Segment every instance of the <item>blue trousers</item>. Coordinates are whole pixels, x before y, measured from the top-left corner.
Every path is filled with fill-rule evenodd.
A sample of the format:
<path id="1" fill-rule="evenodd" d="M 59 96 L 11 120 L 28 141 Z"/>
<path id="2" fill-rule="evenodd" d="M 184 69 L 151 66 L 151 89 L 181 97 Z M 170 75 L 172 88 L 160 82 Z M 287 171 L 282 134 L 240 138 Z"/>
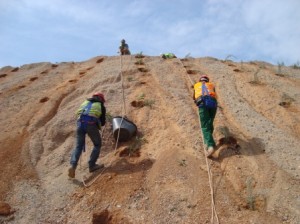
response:
<path id="1" fill-rule="evenodd" d="M 80 157 L 83 150 L 84 152 L 85 148 L 85 140 L 86 134 L 88 135 L 93 143 L 94 146 L 90 155 L 90 158 L 88 162 L 89 166 L 89 167 L 93 167 L 95 165 L 98 158 L 100 154 L 101 144 L 102 144 L 101 137 L 99 131 L 99 130 L 96 124 L 84 124 L 79 122 L 77 123 L 76 140 L 76 146 L 72 153 L 70 163 L 72 167 L 76 168 Z"/>

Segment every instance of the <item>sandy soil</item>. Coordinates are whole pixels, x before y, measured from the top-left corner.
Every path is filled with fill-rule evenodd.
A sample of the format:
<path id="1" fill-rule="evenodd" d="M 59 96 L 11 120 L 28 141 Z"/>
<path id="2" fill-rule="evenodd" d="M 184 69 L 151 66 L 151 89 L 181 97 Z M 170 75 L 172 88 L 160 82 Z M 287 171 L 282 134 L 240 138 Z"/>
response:
<path id="1" fill-rule="evenodd" d="M 176 223 L 211 223 L 212 214 L 211 193 L 208 170 L 212 171 L 212 183 L 216 213 L 221 224 L 260 223 L 300 223 L 300 86 L 300 69 L 284 66 L 280 68 L 263 62 L 241 62 L 223 61 L 213 58 L 196 58 L 163 60 L 159 57 L 146 57 L 138 59 L 133 55 L 120 57 L 99 56 L 83 62 L 43 63 L 30 64 L 15 68 L 8 66 L 0 69 L 0 122 L 1 128 L 0 143 L 0 223 L 155 223 L 159 224 Z M 87 152 L 83 154 L 74 180 L 67 177 L 70 155 L 75 143 L 75 111 L 84 99 L 96 91 L 102 91 L 107 98 L 108 123 L 102 131 L 103 141 L 99 162 L 105 163 L 105 169 L 93 174 L 88 173 L 87 162 L 92 145 L 87 139 Z M 214 136 L 220 147 L 212 160 L 205 160 L 197 110 L 192 99 L 192 84 L 205 72 L 216 85 L 219 104 L 215 125 Z M 110 117 L 125 115 L 138 126 L 138 135 L 128 142 L 115 143 Z M 218 223 L 215 216 L 213 223 Z M 84 187 L 82 179 L 88 186 Z"/>

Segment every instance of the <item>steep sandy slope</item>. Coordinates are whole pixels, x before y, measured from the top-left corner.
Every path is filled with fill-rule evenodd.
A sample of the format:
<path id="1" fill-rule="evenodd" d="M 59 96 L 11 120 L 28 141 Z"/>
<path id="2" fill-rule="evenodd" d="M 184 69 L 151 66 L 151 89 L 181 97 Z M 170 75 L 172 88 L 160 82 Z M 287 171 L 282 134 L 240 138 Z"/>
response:
<path id="1" fill-rule="evenodd" d="M 211 196 L 206 161 L 204 156 L 197 112 L 193 102 L 191 84 L 196 81 L 201 73 L 208 74 L 217 87 L 219 108 L 215 124 L 215 137 L 221 147 L 209 165 L 212 172 L 216 208 L 220 223 L 299 223 L 300 212 L 299 165 L 299 117 L 300 73 L 298 69 L 283 67 L 281 73 L 276 75 L 276 67 L 262 62 L 237 63 L 209 58 L 164 60 L 159 57 L 147 57 L 139 59 L 132 56 L 118 57 L 97 57 L 84 62 L 55 64 L 47 63 L 25 65 L 17 69 L 7 67 L 0 69 L 1 128 L 0 145 L 1 181 L 0 190 L 1 200 L 9 204 L 16 210 L 12 215 L 0 218 L 2 223 L 209 223 L 211 218 Z M 106 165 L 105 169 L 93 175 L 88 175 L 86 163 L 92 143 L 87 141 L 88 151 L 83 155 L 74 181 L 67 178 L 70 154 L 75 144 L 75 119 L 74 112 L 82 101 L 95 91 L 102 91 L 107 99 L 107 111 L 110 116 L 125 115 L 138 126 L 138 136 L 129 142 L 119 143 L 117 149 L 112 133 L 111 122 L 103 129 L 103 143 L 100 161 Z M 88 189 L 82 185 L 82 178 L 87 179 Z"/>

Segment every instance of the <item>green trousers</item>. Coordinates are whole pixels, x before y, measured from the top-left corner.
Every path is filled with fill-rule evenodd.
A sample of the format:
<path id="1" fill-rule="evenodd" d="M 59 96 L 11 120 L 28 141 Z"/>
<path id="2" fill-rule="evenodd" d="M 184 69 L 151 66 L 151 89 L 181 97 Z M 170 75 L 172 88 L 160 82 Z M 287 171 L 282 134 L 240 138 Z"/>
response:
<path id="1" fill-rule="evenodd" d="M 201 124 L 202 134 L 203 132 L 204 144 L 208 146 L 206 147 L 212 146 L 216 146 L 216 144 L 213 138 L 213 134 L 214 128 L 213 124 L 214 120 L 217 110 L 217 108 L 211 109 L 206 108 L 204 107 L 200 107 L 199 110 L 199 116 Z"/>

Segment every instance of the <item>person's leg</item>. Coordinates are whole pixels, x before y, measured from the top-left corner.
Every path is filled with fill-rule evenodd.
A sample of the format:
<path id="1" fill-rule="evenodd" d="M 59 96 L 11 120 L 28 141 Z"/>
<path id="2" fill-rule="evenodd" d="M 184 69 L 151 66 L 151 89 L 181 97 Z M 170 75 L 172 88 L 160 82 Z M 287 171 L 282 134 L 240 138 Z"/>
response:
<path id="1" fill-rule="evenodd" d="M 215 147 L 216 145 L 216 144 L 213 138 L 214 124 L 213 126 L 214 119 L 216 115 L 217 108 L 213 109 L 209 109 L 208 111 L 207 126 L 207 130 L 209 133 L 209 135 L 207 143 L 208 147 L 210 146 Z"/>
<path id="2" fill-rule="evenodd" d="M 199 115 L 201 123 L 201 127 L 203 135 L 204 144 L 208 146 L 206 147 L 215 146 L 215 143 L 212 134 L 212 127 L 211 123 L 214 122 L 211 120 L 211 116 L 208 109 L 204 107 L 203 108 L 199 108 Z"/>
<path id="3" fill-rule="evenodd" d="M 79 126 L 77 127 L 76 146 L 72 153 L 70 162 L 71 166 L 68 171 L 68 175 L 70 178 L 74 178 L 75 176 L 75 172 L 79 159 L 84 148 L 85 142 L 85 132 L 82 126 Z"/>
<path id="4" fill-rule="evenodd" d="M 87 130 L 88 135 L 93 143 L 94 146 L 90 156 L 90 159 L 88 163 L 89 163 L 89 167 L 91 168 L 94 166 L 95 166 L 97 160 L 100 154 L 101 144 L 102 144 L 101 139 L 101 137 L 97 126 L 95 125 L 88 125 Z"/>
<path id="5" fill-rule="evenodd" d="M 71 156 L 71 160 L 70 163 L 72 167 L 76 168 L 80 157 L 84 147 L 85 141 L 85 132 L 82 127 L 77 127 L 76 146 Z"/>
<path id="6" fill-rule="evenodd" d="M 202 108 L 199 108 L 199 117 L 201 125 L 201 129 L 202 131 L 204 144 L 207 145 L 208 139 L 208 113 L 207 109 L 203 107 L 204 108 L 200 107 Z"/>

